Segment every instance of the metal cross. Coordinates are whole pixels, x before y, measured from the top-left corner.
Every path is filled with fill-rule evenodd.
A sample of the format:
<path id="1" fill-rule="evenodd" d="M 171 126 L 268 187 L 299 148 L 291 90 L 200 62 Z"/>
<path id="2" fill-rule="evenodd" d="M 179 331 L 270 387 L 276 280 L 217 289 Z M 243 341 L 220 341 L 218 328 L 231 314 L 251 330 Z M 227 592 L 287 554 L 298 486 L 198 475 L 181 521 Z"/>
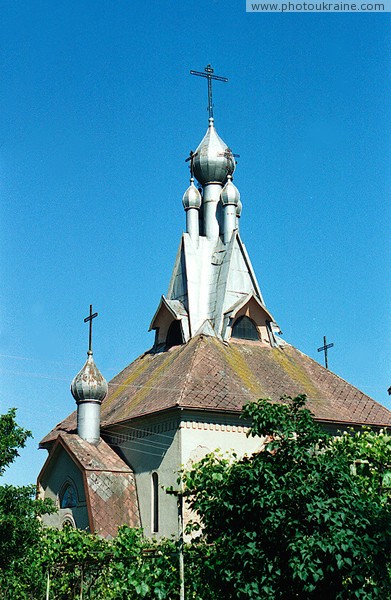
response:
<path id="1" fill-rule="evenodd" d="M 88 317 L 84 318 L 84 323 L 89 322 L 89 352 L 92 352 L 92 320 L 98 316 L 98 313 L 92 313 L 92 305 L 90 305 L 90 313 Z"/>
<path id="2" fill-rule="evenodd" d="M 325 366 L 327 370 L 328 368 L 328 356 L 327 352 L 329 348 L 333 347 L 334 345 L 333 343 L 327 344 L 326 337 L 325 335 L 323 338 L 324 344 L 322 347 L 318 348 L 318 352 L 324 352 L 325 360 Z"/>
<path id="3" fill-rule="evenodd" d="M 194 152 L 191 149 L 188 158 L 186 158 L 185 162 L 189 162 L 190 160 L 190 167 L 191 177 L 193 177 L 193 174 L 194 160 L 198 153 Z"/>
<path id="4" fill-rule="evenodd" d="M 210 64 L 203 70 L 206 72 L 202 72 L 191 70 L 190 74 L 206 78 L 208 81 L 208 104 L 209 118 L 213 118 L 213 112 L 212 89 L 212 79 L 217 81 L 228 82 L 227 78 L 214 75 L 214 70 Z"/>
<path id="5" fill-rule="evenodd" d="M 220 156 L 224 156 L 225 158 L 229 158 L 233 157 L 238 158 L 241 156 L 238 154 L 233 153 L 232 151 L 228 146 L 225 151 L 221 153 L 217 154 Z"/>

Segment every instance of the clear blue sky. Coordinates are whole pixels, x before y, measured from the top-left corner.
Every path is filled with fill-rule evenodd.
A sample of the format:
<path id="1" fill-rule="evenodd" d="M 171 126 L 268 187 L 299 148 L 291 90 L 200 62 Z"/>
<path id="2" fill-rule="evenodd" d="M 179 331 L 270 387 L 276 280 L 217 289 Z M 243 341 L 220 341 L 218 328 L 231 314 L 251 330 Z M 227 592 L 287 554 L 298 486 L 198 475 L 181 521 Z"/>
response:
<path id="1" fill-rule="evenodd" d="M 206 81 L 189 75 L 189 69 L 201 70 L 210 62 L 230 83 L 216 85 L 214 95 L 216 126 L 220 135 L 240 157 L 235 179 L 243 200 L 241 230 L 267 304 L 281 327 L 285 339 L 315 359 L 324 334 L 336 345 L 330 352 L 330 369 L 389 407 L 390 365 L 390 132 L 390 14 L 246 14 L 244 0 L 134 2 L 119 0 L 2 1 L 0 8 L 0 43 L 1 345 L 0 349 L 1 411 L 16 405 L 19 422 L 33 431 L 34 439 L 2 480 L 18 484 L 33 482 L 47 455 L 36 448 L 43 435 L 75 408 L 68 385 L 87 357 L 88 330 L 83 322 L 91 302 L 100 315 L 94 324 L 94 349 L 97 365 L 108 380 L 154 343 L 148 328 L 162 293 L 166 293 L 185 218 L 180 198 L 188 184 L 188 169 L 184 159 L 202 138 L 207 127 Z"/>

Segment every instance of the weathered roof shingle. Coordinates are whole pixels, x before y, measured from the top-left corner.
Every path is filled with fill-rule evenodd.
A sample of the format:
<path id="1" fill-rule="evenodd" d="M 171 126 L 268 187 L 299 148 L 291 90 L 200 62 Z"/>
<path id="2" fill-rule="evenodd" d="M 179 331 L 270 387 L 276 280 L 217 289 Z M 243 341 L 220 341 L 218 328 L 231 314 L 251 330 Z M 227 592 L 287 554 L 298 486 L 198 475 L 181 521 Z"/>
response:
<path id="1" fill-rule="evenodd" d="M 134 527 L 140 526 L 139 508 L 133 471 L 112 449 L 103 439 L 96 445 L 92 445 L 75 434 L 60 434 L 58 441 L 66 450 L 84 474 L 85 488 L 91 531 L 105 537 L 112 537 L 116 535 L 119 526 L 125 524 Z M 48 458 L 47 463 L 51 461 L 52 453 Z"/>
<path id="2" fill-rule="evenodd" d="M 188 343 L 157 354 L 145 353 L 128 366 L 109 383 L 109 392 L 102 405 L 102 427 L 176 407 L 216 411 L 230 411 L 239 412 L 245 402 L 263 397 L 279 400 L 283 395 L 293 396 L 303 392 L 308 398 L 308 406 L 317 420 L 345 425 L 371 425 L 379 427 L 391 426 L 391 412 L 362 392 L 300 351 L 289 345 L 273 348 L 254 342 L 237 341 L 226 344 L 215 338 L 201 335 L 192 339 Z M 61 431 L 70 432 L 76 429 L 76 411 L 56 427 L 41 441 L 42 446 L 54 440 Z"/>

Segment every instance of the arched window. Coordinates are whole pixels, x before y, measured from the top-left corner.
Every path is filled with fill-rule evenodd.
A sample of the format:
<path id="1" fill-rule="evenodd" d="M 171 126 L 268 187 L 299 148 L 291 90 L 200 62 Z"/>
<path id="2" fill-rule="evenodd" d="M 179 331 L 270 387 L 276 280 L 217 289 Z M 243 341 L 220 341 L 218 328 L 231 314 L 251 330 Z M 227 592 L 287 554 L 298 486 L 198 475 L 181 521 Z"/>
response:
<path id="1" fill-rule="evenodd" d="M 60 497 L 60 508 L 69 508 L 76 507 L 77 503 L 77 499 L 76 490 L 73 484 L 67 482 L 64 486 L 61 492 Z"/>
<path id="2" fill-rule="evenodd" d="M 152 532 L 157 533 L 159 529 L 159 490 L 158 473 L 154 472 L 152 475 Z"/>
<path id="3" fill-rule="evenodd" d="M 75 522 L 73 520 L 68 514 L 64 519 L 62 523 L 62 527 L 61 528 L 63 529 L 67 527 L 72 528 L 76 528 Z"/>
<path id="4" fill-rule="evenodd" d="M 232 338 L 251 340 L 259 340 L 258 332 L 255 324 L 249 317 L 245 316 L 240 316 L 235 322 L 232 328 Z"/>
<path id="5" fill-rule="evenodd" d="M 171 324 L 168 330 L 166 341 L 166 347 L 169 348 L 173 346 L 181 345 L 183 342 L 183 338 L 182 333 L 181 324 L 179 320 L 174 320 Z"/>

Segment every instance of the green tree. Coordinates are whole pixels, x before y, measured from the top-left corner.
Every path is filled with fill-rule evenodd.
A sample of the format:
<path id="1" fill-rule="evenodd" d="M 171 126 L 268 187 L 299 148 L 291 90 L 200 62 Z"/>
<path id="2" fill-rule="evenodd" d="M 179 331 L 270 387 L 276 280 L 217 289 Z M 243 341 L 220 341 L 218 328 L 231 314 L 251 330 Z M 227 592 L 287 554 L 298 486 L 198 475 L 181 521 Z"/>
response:
<path id="1" fill-rule="evenodd" d="M 105 540 L 95 535 L 68 527 L 61 530 L 43 528 L 39 516 L 56 510 L 52 502 L 35 499 L 36 490 L 34 485 L 19 487 L 5 485 L 0 487 L 0 600 L 29 600 L 44 597 L 49 585 L 51 599 L 62 600 L 73 600 L 79 598 L 94 600 L 129 600 L 133 598 L 164 599 L 175 599 L 178 595 L 177 549 L 175 543 L 166 540 L 155 544 L 143 537 L 141 530 L 123 526 L 114 540 Z M 6 415 L 0 415 L 0 476 L 15 459 L 32 433 L 16 424 L 16 411 L 12 408 Z"/>
<path id="2" fill-rule="evenodd" d="M 252 423 L 250 436 L 264 436 L 265 450 L 239 460 L 210 454 L 182 477 L 188 504 L 199 517 L 202 528 L 201 533 L 193 543 L 193 553 L 198 548 L 202 559 L 199 563 L 200 577 L 210 585 L 212 592 L 208 597 L 235 598 L 299 599 L 326 598 L 385 598 L 391 595 L 391 583 L 387 568 L 390 550 L 391 511 L 378 495 L 366 493 L 351 469 L 352 459 L 343 452 L 333 451 L 330 438 L 314 421 L 310 412 L 304 408 L 305 396 L 300 396 L 277 404 L 264 400 L 247 404 L 242 412 Z"/>
<path id="3" fill-rule="evenodd" d="M 369 428 L 364 428 L 358 431 L 350 430 L 333 439 L 331 443 L 331 449 L 338 454 L 344 455 L 350 463 L 350 470 L 365 493 L 380 497 L 383 503 L 389 502 L 391 498 L 391 436 L 387 431 L 383 430 L 378 432 L 374 431 Z"/>
<path id="4" fill-rule="evenodd" d="M 35 499 L 35 486 L 31 485 L 20 487 L 5 485 L 0 487 L 0 584 L 3 589 L 8 589 L 13 576 L 18 577 L 18 573 L 24 568 L 22 565 L 30 548 L 39 543 L 42 527 L 38 517 L 53 511 L 54 507 L 51 502 Z M 12 409 L 0 416 L 0 475 L 4 474 L 5 469 L 12 463 L 19 454 L 19 449 L 24 447 L 27 439 L 31 436 L 31 432 L 18 426 L 15 419 L 16 411 Z"/>
<path id="5" fill-rule="evenodd" d="M 19 449 L 24 448 L 28 438 L 32 436 L 31 432 L 18 426 L 15 419 L 16 413 L 16 409 L 14 408 L 9 410 L 6 414 L 0 415 L 0 476 L 4 474 L 5 470 L 15 459 L 19 454 Z"/>
<path id="6" fill-rule="evenodd" d="M 34 546 L 27 549 L 22 560 L 10 566 L 0 592 L 0 600 L 26 600 L 44 598 L 48 589 L 50 600 L 72 600 L 76 598 L 84 600 L 132 600 L 143 598 L 161 600 L 178 598 L 178 577 L 176 543 L 165 540 L 155 543 L 144 538 L 141 530 L 122 526 L 113 540 L 107 540 L 87 532 L 67 527 L 61 530 L 47 528 L 42 531 L 40 538 Z"/>
<path id="7" fill-rule="evenodd" d="M 100 597 L 109 600 L 129 600 L 139 598 L 162 600 L 167 599 L 174 600 L 179 597 L 178 559 L 176 544 L 171 540 L 151 541 L 144 538 L 141 530 L 124 526 L 119 529 L 117 537 L 112 542 L 112 561 L 103 578 L 102 587 L 104 594 Z"/>

